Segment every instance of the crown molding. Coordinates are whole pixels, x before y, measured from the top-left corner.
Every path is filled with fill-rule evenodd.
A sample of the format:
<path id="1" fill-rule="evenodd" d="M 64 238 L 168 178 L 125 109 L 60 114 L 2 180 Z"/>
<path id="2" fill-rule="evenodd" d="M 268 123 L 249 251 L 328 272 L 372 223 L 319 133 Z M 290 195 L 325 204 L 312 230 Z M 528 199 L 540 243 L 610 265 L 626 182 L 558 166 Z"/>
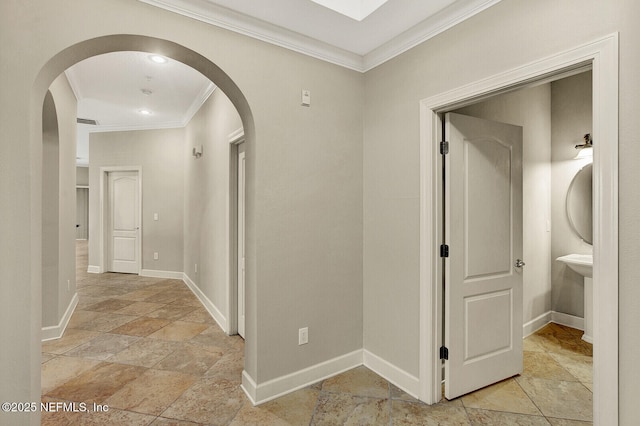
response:
<path id="1" fill-rule="evenodd" d="M 184 128 L 185 124 L 181 121 L 170 121 L 172 122 L 156 123 L 141 124 L 129 125 L 99 125 L 93 126 L 89 129 L 89 133 L 111 132 L 128 131 L 153 130 L 163 129 L 167 129 Z"/>
<path id="2" fill-rule="evenodd" d="M 207 2 L 187 0 L 138 0 L 142 2 L 157 7 L 256 39 L 325 61 L 357 71 L 363 72 L 363 58 L 359 55 L 269 23 Z"/>
<path id="3" fill-rule="evenodd" d="M 363 72 L 368 71 L 428 40 L 500 2 L 502 0 L 466 0 L 464 1 L 459 1 L 444 9 L 427 19 L 409 29 L 391 40 L 368 53 L 363 58 Z"/>
<path id="4" fill-rule="evenodd" d="M 363 56 L 320 41 L 269 23 L 205 1 L 187 0 L 138 0 L 144 3 L 238 33 L 318 59 L 360 72 L 365 72 L 391 59 L 496 4 L 502 0 L 460 0 L 380 46 Z"/>
<path id="5" fill-rule="evenodd" d="M 186 112 L 183 117 L 182 122 L 183 123 L 182 127 L 186 126 L 190 122 L 193 117 L 207 100 L 215 90 L 217 87 L 211 81 L 195 98 L 189 109 Z"/>

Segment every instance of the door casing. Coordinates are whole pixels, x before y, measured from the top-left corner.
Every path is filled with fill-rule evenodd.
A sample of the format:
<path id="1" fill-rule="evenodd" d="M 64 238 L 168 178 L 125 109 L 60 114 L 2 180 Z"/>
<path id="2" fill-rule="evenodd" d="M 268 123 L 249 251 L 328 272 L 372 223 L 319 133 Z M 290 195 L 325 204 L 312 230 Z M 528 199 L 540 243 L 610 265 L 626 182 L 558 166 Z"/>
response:
<path id="1" fill-rule="evenodd" d="M 229 233 L 228 237 L 229 255 L 229 263 L 227 271 L 227 294 L 228 330 L 226 330 L 229 335 L 238 334 L 238 285 L 237 274 L 239 261 L 238 256 L 237 236 L 238 226 L 238 146 L 245 141 L 245 135 L 244 130 L 242 127 L 228 135 L 228 140 L 230 145 L 229 170 L 229 197 L 227 201 L 228 209 L 228 215 Z"/>
<path id="2" fill-rule="evenodd" d="M 245 152 L 243 151 L 238 153 L 237 186 L 237 248 L 237 266 L 236 270 L 237 282 L 237 310 L 238 334 L 244 338 L 245 332 L 245 276 L 245 249 L 244 245 L 245 223 Z"/>
<path id="3" fill-rule="evenodd" d="M 141 166 L 108 166 L 106 167 L 100 167 L 100 178 L 99 189 L 100 193 L 99 197 L 100 203 L 99 231 L 98 234 L 100 239 L 99 247 L 100 253 L 99 257 L 100 263 L 98 273 L 102 273 L 107 271 L 109 258 L 108 245 L 108 213 L 109 203 L 108 180 L 108 174 L 112 172 L 130 171 L 138 174 L 139 195 L 138 202 L 138 221 L 140 228 L 138 235 L 139 242 L 137 247 L 139 263 L 137 273 L 140 274 L 143 266 L 142 251 L 142 201 L 143 197 L 142 186 L 143 175 Z"/>
<path id="4" fill-rule="evenodd" d="M 594 424 L 618 424 L 618 148 L 618 32 L 594 41 L 428 98 L 420 101 L 420 321 L 419 398 L 428 403 L 439 402 L 441 387 L 439 349 L 442 344 L 442 264 L 437 248 L 442 238 L 442 211 L 441 158 L 438 147 L 442 136 L 443 113 L 516 89 L 545 83 L 592 69 L 593 73 L 593 136 L 599 142 L 594 152 L 594 281 L 607 282 L 609 286 L 596 286 L 594 297 L 594 383 Z"/>

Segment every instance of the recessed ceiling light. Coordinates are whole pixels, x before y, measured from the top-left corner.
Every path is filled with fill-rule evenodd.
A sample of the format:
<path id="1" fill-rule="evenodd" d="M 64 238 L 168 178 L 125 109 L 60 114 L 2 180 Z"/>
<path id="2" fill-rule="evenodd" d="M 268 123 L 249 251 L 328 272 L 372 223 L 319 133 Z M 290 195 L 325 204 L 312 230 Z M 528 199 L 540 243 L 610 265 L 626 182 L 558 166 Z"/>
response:
<path id="1" fill-rule="evenodd" d="M 150 54 L 149 59 L 155 63 L 162 64 L 168 62 L 167 58 L 164 57 L 159 55 L 151 55 Z"/>
<path id="2" fill-rule="evenodd" d="M 140 114 L 145 115 L 150 115 L 153 113 L 150 110 L 146 109 L 140 109 L 139 112 Z"/>

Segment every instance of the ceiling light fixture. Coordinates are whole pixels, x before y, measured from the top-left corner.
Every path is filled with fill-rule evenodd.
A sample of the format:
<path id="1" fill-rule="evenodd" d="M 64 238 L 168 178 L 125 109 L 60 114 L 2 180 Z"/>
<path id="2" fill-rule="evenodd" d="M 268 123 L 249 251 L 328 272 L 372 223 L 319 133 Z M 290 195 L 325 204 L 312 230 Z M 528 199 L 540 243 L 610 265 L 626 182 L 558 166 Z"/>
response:
<path id="1" fill-rule="evenodd" d="M 150 110 L 146 109 L 141 109 L 140 108 L 139 113 L 143 115 L 147 115 L 147 116 L 152 114 Z"/>
<path id="2" fill-rule="evenodd" d="M 159 64 L 163 64 L 168 62 L 168 59 L 160 55 L 150 55 L 149 58 L 152 62 Z"/>

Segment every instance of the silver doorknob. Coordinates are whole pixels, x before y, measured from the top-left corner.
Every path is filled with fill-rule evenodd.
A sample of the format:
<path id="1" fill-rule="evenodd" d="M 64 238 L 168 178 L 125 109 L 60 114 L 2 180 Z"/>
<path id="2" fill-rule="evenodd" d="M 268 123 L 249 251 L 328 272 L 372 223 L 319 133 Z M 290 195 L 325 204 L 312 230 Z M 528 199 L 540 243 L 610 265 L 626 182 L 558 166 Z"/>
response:
<path id="1" fill-rule="evenodd" d="M 515 263 L 515 267 L 519 268 L 525 266 L 525 261 L 524 263 L 521 259 L 517 259 Z"/>

